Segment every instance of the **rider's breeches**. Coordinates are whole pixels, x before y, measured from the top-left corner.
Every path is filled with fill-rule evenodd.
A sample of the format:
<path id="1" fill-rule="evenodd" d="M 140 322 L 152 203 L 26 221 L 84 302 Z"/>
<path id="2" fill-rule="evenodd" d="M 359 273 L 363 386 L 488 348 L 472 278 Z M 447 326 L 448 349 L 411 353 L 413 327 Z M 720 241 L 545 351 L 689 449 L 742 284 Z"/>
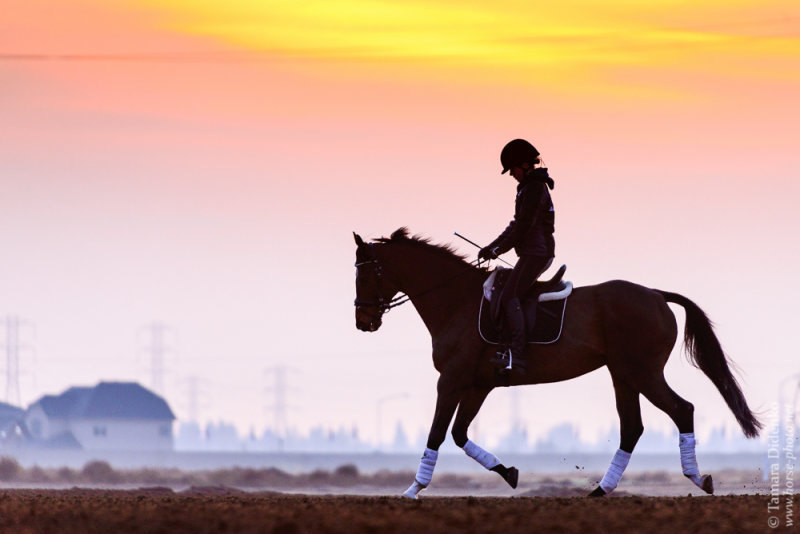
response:
<path id="1" fill-rule="evenodd" d="M 525 255 L 521 255 L 518 260 L 503 288 L 500 297 L 503 310 L 509 301 L 514 298 L 521 299 L 525 292 L 535 283 L 538 278 L 550 265 L 553 259 L 552 257 Z"/>

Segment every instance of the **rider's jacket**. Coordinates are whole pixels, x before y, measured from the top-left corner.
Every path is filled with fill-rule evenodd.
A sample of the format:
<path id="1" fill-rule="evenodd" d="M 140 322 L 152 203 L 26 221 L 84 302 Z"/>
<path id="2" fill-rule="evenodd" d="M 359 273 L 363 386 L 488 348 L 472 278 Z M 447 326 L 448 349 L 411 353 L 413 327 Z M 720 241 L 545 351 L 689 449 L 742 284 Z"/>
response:
<path id="1" fill-rule="evenodd" d="M 531 255 L 553 257 L 555 244 L 553 236 L 554 230 L 554 208 L 548 189 L 548 185 L 552 188 L 552 179 L 549 179 L 547 168 L 536 168 L 529 172 L 517 186 L 517 193 L 514 218 L 503 232 L 490 245 L 491 249 L 497 247 L 497 253 L 501 254 L 513 248 L 518 255 Z"/>

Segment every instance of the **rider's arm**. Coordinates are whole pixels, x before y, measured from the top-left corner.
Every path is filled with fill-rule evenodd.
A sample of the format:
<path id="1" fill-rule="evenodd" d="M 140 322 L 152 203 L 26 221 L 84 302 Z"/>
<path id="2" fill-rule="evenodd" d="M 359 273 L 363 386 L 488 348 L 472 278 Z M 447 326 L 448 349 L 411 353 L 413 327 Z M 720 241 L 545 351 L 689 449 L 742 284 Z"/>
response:
<path id="1" fill-rule="evenodd" d="M 542 204 L 543 191 L 544 184 L 538 183 L 531 183 L 520 191 L 518 195 L 515 217 L 501 234 L 489 245 L 490 249 L 495 250 L 498 255 L 506 252 L 515 246 L 518 242 L 521 236 L 525 234 L 535 224 Z"/>

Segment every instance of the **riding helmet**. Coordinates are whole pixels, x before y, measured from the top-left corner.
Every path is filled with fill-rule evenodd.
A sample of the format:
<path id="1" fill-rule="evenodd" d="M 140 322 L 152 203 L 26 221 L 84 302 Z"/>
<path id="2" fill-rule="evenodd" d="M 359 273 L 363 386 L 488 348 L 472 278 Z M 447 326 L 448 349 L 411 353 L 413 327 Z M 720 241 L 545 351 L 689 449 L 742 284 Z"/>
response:
<path id="1" fill-rule="evenodd" d="M 521 139 L 515 139 L 506 144 L 501 153 L 501 162 L 503 169 L 501 174 L 505 173 L 513 167 L 518 166 L 526 162 L 531 163 L 535 163 L 540 153 L 532 144 L 525 140 Z"/>

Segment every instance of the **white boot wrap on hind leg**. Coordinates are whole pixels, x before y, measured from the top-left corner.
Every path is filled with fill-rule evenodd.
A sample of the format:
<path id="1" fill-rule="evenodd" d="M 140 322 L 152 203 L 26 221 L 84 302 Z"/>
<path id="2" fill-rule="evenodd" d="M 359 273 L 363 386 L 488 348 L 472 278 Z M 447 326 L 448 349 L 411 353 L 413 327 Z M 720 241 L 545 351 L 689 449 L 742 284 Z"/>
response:
<path id="1" fill-rule="evenodd" d="M 607 494 L 612 492 L 616 488 L 621 477 L 628 464 L 631 457 L 631 453 L 618 449 L 615 454 L 607 471 L 599 485 Z"/>
<path id="2" fill-rule="evenodd" d="M 492 454 L 484 450 L 479 446 L 470 440 L 467 440 L 466 444 L 462 447 L 465 453 L 487 469 L 491 469 L 500 464 L 499 459 Z"/>
<path id="3" fill-rule="evenodd" d="M 418 470 L 415 477 L 415 480 L 425 487 L 430 484 L 438 456 L 438 451 L 426 448 L 420 462 Z"/>
<path id="4" fill-rule="evenodd" d="M 702 481 L 696 457 L 695 448 L 696 443 L 694 433 L 681 433 L 679 436 L 679 444 L 683 474 L 692 480 L 696 485 L 701 486 Z"/>

